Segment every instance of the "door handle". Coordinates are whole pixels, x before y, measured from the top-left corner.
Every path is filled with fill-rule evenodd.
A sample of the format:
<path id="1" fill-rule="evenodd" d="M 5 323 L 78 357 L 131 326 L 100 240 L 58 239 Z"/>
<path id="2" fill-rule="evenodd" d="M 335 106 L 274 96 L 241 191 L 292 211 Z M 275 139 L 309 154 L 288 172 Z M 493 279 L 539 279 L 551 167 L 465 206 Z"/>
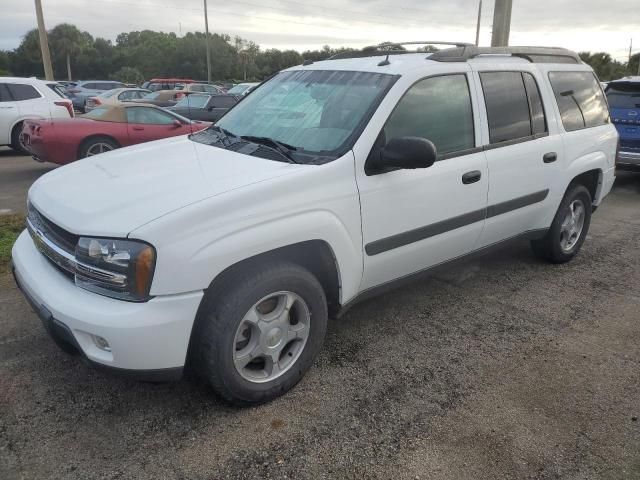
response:
<path id="1" fill-rule="evenodd" d="M 139 131 L 145 130 L 144 129 L 144 127 L 137 127 L 135 126 L 131 128 L 134 130 Z"/>
<path id="2" fill-rule="evenodd" d="M 550 153 L 546 153 L 543 157 L 543 162 L 546 163 L 552 163 L 556 161 L 557 159 L 557 153 L 555 152 L 548 152 Z"/>
<path id="3" fill-rule="evenodd" d="M 476 170 L 477 171 L 471 171 L 464 174 L 463 173 L 462 179 L 462 183 L 466 185 L 478 182 L 481 178 L 481 172 Z"/>

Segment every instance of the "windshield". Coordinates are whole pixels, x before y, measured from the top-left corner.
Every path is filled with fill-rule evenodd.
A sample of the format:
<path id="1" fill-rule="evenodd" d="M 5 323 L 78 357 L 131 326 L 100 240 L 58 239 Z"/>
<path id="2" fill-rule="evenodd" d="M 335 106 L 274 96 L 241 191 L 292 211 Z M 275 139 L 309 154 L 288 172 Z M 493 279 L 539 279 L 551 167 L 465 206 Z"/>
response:
<path id="1" fill-rule="evenodd" d="M 206 105 L 210 98 L 210 96 L 206 95 L 188 95 L 180 100 L 180 101 L 176 103 L 175 107 L 194 108 L 202 108 Z"/>
<path id="2" fill-rule="evenodd" d="M 119 112 L 109 107 L 103 106 L 105 107 L 98 107 L 92 110 L 81 116 L 84 118 L 88 118 L 93 120 L 102 121 L 119 122 L 118 116 Z"/>
<path id="3" fill-rule="evenodd" d="M 615 84 L 609 84 L 609 85 L 606 91 L 608 101 L 611 108 L 631 109 L 636 109 L 640 108 L 640 83 L 636 84 L 628 83 L 623 83 Z"/>
<path id="4" fill-rule="evenodd" d="M 397 77 L 393 75 L 363 72 L 309 70 L 282 72 L 258 88 L 227 113 L 215 125 L 236 136 L 267 137 L 295 148 L 297 153 L 319 155 L 335 158 L 343 154 L 350 148 L 377 106 Z"/>

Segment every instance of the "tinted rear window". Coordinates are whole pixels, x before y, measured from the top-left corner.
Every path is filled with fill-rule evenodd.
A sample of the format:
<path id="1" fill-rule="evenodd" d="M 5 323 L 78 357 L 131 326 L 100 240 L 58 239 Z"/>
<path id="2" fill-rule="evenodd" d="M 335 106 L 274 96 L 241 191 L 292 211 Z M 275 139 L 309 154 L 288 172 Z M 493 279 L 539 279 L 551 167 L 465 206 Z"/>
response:
<path id="1" fill-rule="evenodd" d="M 531 136 L 531 122 L 527 95 L 521 72 L 484 72 L 480 75 L 488 117 L 490 140 L 492 144 Z"/>
<path id="2" fill-rule="evenodd" d="M 640 82 L 636 83 L 615 83 L 609 84 L 606 93 L 609 104 L 611 108 L 634 109 L 640 108 Z"/>
<path id="3" fill-rule="evenodd" d="M 62 86 L 58 84 L 48 83 L 47 86 L 59 96 L 66 99 L 66 95 L 64 94 L 64 90 Z"/>
<path id="4" fill-rule="evenodd" d="M 561 115 L 563 124 L 566 131 L 571 131 L 603 125 L 609 123 L 609 114 L 607 104 L 600 85 L 593 73 L 589 72 L 550 72 L 549 77 Z"/>
<path id="5" fill-rule="evenodd" d="M 42 97 L 40 94 L 33 86 L 25 84 L 7 84 L 7 86 L 11 95 L 15 101 L 20 101 L 38 98 Z"/>

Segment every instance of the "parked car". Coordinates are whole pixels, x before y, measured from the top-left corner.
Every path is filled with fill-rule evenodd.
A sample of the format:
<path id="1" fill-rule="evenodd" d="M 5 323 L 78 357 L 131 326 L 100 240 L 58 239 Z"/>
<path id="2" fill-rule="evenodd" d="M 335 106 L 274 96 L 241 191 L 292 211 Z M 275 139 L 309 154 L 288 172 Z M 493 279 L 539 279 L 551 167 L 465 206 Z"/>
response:
<path id="1" fill-rule="evenodd" d="M 241 96 L 245 96 L 255 89 L 260 83 L 241 83 L 236 85 L 227 91 L 228 94 Z"/>
<path id="2" fill-rule="evenodd" d="M 238 102 L 239 98 L 233 95 L 212 95 L 192 94 L 179 101 L 175 106 L 166 109 L 191 119 L 213 122 L 218 120 L 231 108 Z"/>
<path id="3" fill-rule="evenodd" d="M 174 90 L 160 90 L 149 93 L 137 101 L 141 103 L 146 103 L 162 107 L 169 107 L 173 106 L 177 103 L 178 99 L 178 91 Z"/>
<path id="4" fill-rule="evenodd" d="M 80 81 L 66 90 L 68 97 L 72 100 L 74 108 L 83 113 L 85 112 L 85 105 L 88 98 L 97 96 L 109 90 L 126 87 L 123 83 L 114 81 L 102 81 L 94 80 L 92 81 Z"/>
<path id="5" fill-rule="evenodd" d="M 150 80 L 145 82 L 140 87 L 146 89 L 153 91 L 164 90 L 171 90 L 175 89 L 176 85 L 183 85 L 187 84 L 194 83 L 194 80 L 190 79 L 172 78 L 154 78 Z"/>
<path id="6" fill-rule="evenodd" d="M 217 95 L 226 93 L 223 88 L 215 85 L 208 84 L 194 83 L 189 84 L 184 84 L 176 85 L 175 90 L 179 90 L 175 97 L 179 100 L 183 98 L 187 95 L 194 93 L 205 93 L 213 95 Z"/>
<path id="7" fill-rule="evenodd" d="M 200 373 L 224 399 L 243 405 L 268 401 L 291 389 L 311 366 L 322 346 L 329 316 L 338 318 L 358 301 L 463 258 L 526 237 L 537 256 L 556 264 L 576 257 L 588 233 L 592 213 L 613 186 L 618 133 L 611 123 L 604 94 L 592 69 L 569 50 L 537 47 L 480 48 L 467 44 L 429 54 L 390 49 L 386 44 L 281 71 L 236 105 L 214 125 L 201 132 L 112 152 L 45 174 L 29 190 L 28 232 L 22 232 L 12 250 L 16 280 L 55 340 L 99 366 L 156 380 L 180 377 L 186 364 Z"/>
<path id="8" fill-rule="evenodd" d="M 209 123 L 193 121 L 154 106 L 134 103 L 112 106 L 101 106 L 82 116 L 73 119 L 44 121 L 30 120 L 25 121 L 22 133 L 22 142 L 37 161 L 66 164 L 79 159 L 127 146 L 164 138 L 193 133 L 207 127 Z"/>
<path id="9" fill-rule="evenodd" d="M 100 105 L 118 105 L 124 102 L 134 101 L 138 101 L 143 98 L 151 92 L 148 90 L 137 88 L 120 88 L 107 91 L 95 97 L 88 98 L 85 105 L 85 111 L 88 112 Z"/>
<path id="10" fill-rule="evenodd" d="M 640 76 L 628 77 L 609 82 L 605 91 L 608 100 L 612 118 L 620 136 L 620 147 L 617 160 L 617 165 L 619 169 L 640 171 Z"/>
<path id="11" fill-rule="evenodd" d="M 58 118 L 69 118 L 74 116 L 73 108 L 70 100 L 66 98 L 62 90 L 56 82 L 44 81 L 33 78 L 0 77 L 0 145 L 9 145 L 16 151 L 20 153 L 28 153 L 20 142 L 20 135 L 24 120 L 35 118 L 43 119 Z"/>

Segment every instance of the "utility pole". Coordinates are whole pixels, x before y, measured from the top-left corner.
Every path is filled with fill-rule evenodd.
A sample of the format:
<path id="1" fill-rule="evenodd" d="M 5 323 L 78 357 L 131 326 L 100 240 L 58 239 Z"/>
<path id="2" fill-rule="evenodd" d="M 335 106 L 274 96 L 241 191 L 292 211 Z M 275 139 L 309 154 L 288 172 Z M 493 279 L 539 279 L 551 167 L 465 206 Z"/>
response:
<path id="1" fill-rule="evenodd" d="M 503 47 L 508 46 L 509 42 L 510 29 L 512 6 L 512 0 L 495 0 L 492 37 L 491 46 L 494 47 Z"/>
<path id="2" fill-rule="evenodd" d="M 204 0 L 204 7 L 205 25 L 206 45 L 207 67 L 207 82 L 211 84 L 211 66 L 210 51 L 209 36 L 208 17 L 207 4 L 207 0 Z"/>
<path id="3" fill-rule="evenodd" d="M 42 58 L 45 74 L 45 80 L 54 80 L 53 71 L 52 67 L 47 35 L 45 27 L 42 9 L 41 0 L 35 0 L 35 4 L 37 19 L 40 45 Z"/>
<path id="4" fill-rule="evenodd" d="M 479 46 L 480 29 L 481 25 L 482 7 L 482 0 L 479 1 L 478 15 L 477 22 L 476 37 L 475 46 Z"/>

